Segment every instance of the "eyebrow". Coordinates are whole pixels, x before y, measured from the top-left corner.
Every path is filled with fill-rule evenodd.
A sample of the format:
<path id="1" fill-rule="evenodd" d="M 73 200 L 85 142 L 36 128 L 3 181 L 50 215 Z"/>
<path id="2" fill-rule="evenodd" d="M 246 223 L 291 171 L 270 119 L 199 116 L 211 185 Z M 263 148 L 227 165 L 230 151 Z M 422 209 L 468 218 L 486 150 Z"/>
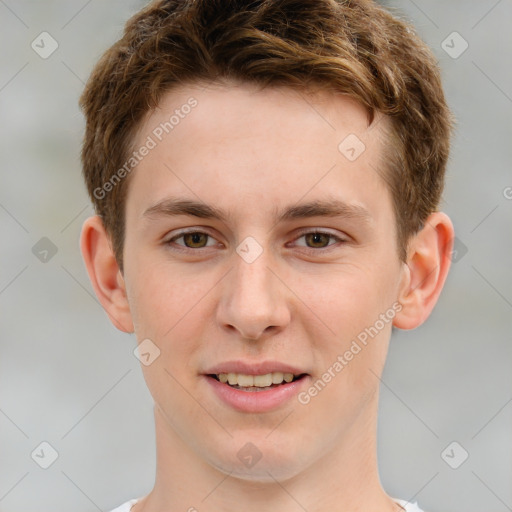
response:
<path id="1" fill-rule="evenodd" d="M 316 200 L 301 204 L 293 205 L 287 207 L 280 211 L 274 210 L 274 219 L 276 223 L 319 216 L 330 217 L 340 217 L 358 219 L 366 222 L 370 221 L 372 217 L 367 209 L 360 205 L 354 204 L 349 204 L 339 199 L 333 198 Z M 208 219 L 213 219 L 226 223 L 230 215 L 217 207 L 198 201 L 188 199 L 170 198 L 166 198 L 145 210 L 142 217 L 169 216 L 177 216 L 182 215 Z"/>

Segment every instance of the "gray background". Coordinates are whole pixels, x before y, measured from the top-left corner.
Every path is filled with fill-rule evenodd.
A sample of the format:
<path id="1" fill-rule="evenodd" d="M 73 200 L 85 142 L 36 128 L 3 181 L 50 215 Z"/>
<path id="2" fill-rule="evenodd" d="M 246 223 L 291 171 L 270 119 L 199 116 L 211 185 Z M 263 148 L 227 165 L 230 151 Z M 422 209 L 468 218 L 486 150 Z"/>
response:
<path id="1" fill-rule="evenodd" d="M 79 154 L 83 120 L 76 103 L 84 83 L 99 55 L 120 36 L 124 21 L 145 2 L 134 0 L 89 0 L 57 1 L 0 0 L 0 120 L 1 169 L 0 206 L 1 247 L 0 260 L 0 511 L 81 511 L 108 510 L 128 499 L 146 494 L 152 487 L 155 463 L 152 403 L 134 353 L 135 337 L 115 331 L 94 296 L 79 253 L 78 238 L 82 222 L 92 212 L 80 175 Z M 442 67 L 448 99 L 458 121 L 448 173 L 444 209 L 454 221 L 460 247 L 441 300 L 427 323 L 413 332 L 395 332 L 383 378 L 379 430 L 379 462 L 383 485 L 390 495 L 419 502 L 428 512 L 512 511 L 512 274 L 509 268 L 512 257 L 512 193 L 512 137 L 511 0 L 471 2 L 416 1 L 404 0 L 387 3 L 411 20 L 436 53 Z M 30 46 L 42 31 L 48 31 L 60 46 L 48 59 L 42 59 Z M 58 459 L 45 471 L 30 456 L 44 440 L 58 452 Z M 44 263 L 33 248 L 45 236 L 58 248 Z M 451 33 L 457 31 L 470 46 L 457 59 L 447 54 L 461 51 L 463 42 Z M 456 469 L 449 467 L 461 462 L 465 449 L 470 457 Z M 454 448 L 442 453 L 453 440 L 459 443 Z M 44 457 L 33 457 L 40 462 L 51 453 L 43 448 Z"/>

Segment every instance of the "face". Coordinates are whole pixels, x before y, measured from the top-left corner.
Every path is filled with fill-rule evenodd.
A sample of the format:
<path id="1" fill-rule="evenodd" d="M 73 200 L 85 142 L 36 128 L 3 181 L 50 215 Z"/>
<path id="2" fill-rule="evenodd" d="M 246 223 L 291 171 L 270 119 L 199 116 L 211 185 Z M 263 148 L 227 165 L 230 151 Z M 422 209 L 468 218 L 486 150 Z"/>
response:
<path id="1" fill-rule="evenodd" d="M 343 439 L 356 438 L 376 415 L 378 381 L 385 359 L 403 273 L 396 244 L 396 230 L 391 198 L 381 176 L 385 118 L 368 128 L 366 111 L 348 98 L 325 93 L 307 94 L 284 88 L 258 90 L 250 85 L 228 85 L 176 89 L 164 97 L 159 108 L 145 119 L 133 146 L 150 148 L 131 175 L 126 204 L 126 231 L 124 251 L 124 278 L 130 310 L 138 342 L 149 339 L 151 365 L 143 365 L 144 376 L 165 427 L 197 457 L 223 472 L 258 481 L 293 477 L 343 445 Z"/>

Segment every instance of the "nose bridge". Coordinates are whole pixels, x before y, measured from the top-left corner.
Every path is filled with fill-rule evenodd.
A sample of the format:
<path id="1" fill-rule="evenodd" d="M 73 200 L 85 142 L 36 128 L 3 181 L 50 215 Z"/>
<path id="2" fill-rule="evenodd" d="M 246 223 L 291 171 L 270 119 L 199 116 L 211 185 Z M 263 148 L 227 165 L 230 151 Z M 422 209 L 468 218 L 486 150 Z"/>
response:
<path id="1" fill-rule="evenodd" d="M 222 302 L 220 309 L 220 321 L 225 325 L 236 329 L 243 337 L 253 339 L 259 338 L 268 327 L 280 328 L 288 321 L 286 300 L 280 287 L 279 281 L 270 269 L 273 259 L 268 251 L 253 240 L 246 240 L 237 247 L 237 253 L 233 255 L 233 267 L 223 293 Z"/>
<path id="2" fill-rule="evenodd" d="M 260 307 L 271 302 L 272 299 L 271 294 L 272 285 L 271 280 L 272 274 L 269 269 L 269 259 L 266 255 L 262 254 L 253 261 L 249 262 L 242 257 L 235 258 L 234 279 L 235 280 L 233 294 L 242 296 L 248 305 L 253 302 L 258 303 Z"/>

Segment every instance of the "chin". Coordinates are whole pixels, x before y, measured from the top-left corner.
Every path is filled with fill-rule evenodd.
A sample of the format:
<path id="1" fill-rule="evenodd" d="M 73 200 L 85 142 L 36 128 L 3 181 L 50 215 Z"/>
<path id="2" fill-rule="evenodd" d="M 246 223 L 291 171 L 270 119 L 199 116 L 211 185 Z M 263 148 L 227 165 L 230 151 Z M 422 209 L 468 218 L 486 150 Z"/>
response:
<path id="1" fill-rule="evenodd" d="M 277 481 L 285 481 L 291 479 L 301 472 L 304 454 L 299 455 L 297 447 L 301 446 L 301 443 L 295 443 L 295 450 L 282 445 L 277 446 L 263 436 L 259 438 L 254 437 L 252 442 L 250 436 L 244 435 L 242 441 L 238 442 L 234 440 L 231 441 L 229 450 L 223 453 L 212 454 L 211 463 L 216 469 L 232 477 L 249 482 L 260 483 L 273 483 Z M 236 450 L 231 449 L 233 445 L 241 447 Z"/>
<path id="2" fill-rule="evenodd" d="M 294 478 L 300 471 L 294 463 L 283 465 L 282 461 L 275 463 L 277 464 L 259 462 L 253 468 L 248 468 L 236 461 L 231 461 L 231 464 L 226 463 L 221 466 L 215 466 L 218 470 L 233 478 L 244 481 L 248 483 L 261 484 L 275 484 L 276 481 L 283 482 Z"/>

